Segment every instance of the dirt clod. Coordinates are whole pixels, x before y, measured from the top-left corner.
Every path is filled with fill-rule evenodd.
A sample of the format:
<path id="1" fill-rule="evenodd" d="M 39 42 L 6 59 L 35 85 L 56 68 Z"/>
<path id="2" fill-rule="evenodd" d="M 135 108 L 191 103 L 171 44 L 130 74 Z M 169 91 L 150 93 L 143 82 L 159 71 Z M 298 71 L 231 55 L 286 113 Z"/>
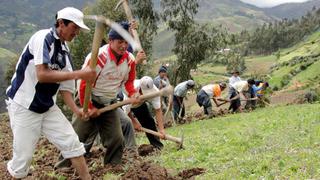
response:
<path id="1" fill-rule="evenodd" d="M 140 162 L 136 164 L 128 170 L 128 172 L 123 175 L 121 179 L 129 179 L 133 180 L 148 179 L 154 179 L 161 180 L 174 179 L 167 171 L 166 169 L 158 165 L 154 164 L 153 163 L 144 161 L 145 162 Z"/>
<path id="2" fill-rule="evenodd" d="M 149 144 L 143 144 L 139 146 L 138 151 L 139 155 L 142 156 L 146 156 L 151 155 L 151 154 L 156 152 L 157 150 L 155 147 Z"/>
<path id="3" fill-rule="evenodd" d="M 183 179 L 191 178 L 191 177 L 202 174 L 206 171 L 205 170 L 204 168 L 194 168 L 190 169 L 184 170 L 179 173 L 178 172 L 178 176 L 182 178 Z"/>

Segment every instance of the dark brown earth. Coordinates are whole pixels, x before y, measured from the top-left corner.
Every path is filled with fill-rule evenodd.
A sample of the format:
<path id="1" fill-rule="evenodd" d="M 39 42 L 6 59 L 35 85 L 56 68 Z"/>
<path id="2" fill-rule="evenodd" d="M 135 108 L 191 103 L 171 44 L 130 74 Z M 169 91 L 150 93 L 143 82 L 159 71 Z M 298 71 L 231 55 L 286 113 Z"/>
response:
<path id="1" fill-rule="evenodd" d="M 159 151 L 153 146 L 149 144 L 143 144 L 139 146 L 138 150 L 138 154 L 141 156 L 147 156 L 157 152 Z"/>
<path id="2" fill-rule="evenodd" d="M 134 180 L 143 179 L 176 180 L 187 179 L 200 173 L 198 170 L 190 172 L 186 170 L 179 173 L 173 170 L 169 171 L 165 168 L 158 165 L 150 161 L 145 160 L 142 156 L 149 156 L 161 153 L 150 145 L 144 144 L 138 148 L 138 154 L 134 155 L 130 154 L 126 151 L 124 152 L 123 161 L 123 165 L 119 166 L 115 166 L 103 165 L 102 160 L 104 149 L 98 146 L 93 147 L 90 154 L 86 158 L 90 173 L 94 179 L 103 179 L 105 174 L 110 173 L 118 175 L 120 179 L 129 179 Z M 38 143 L 33 158 L 32 166 L 28 176 L 24 180 L 32 180 L 36 179 L 45 180 L 56 180 L 58 176 L 63 176 L 70 180 L 80 179 L 73 168 L 62 168 L 54 171 L 54 164 L 58 161 L 59 151 L 49 142 L 45 138 L 41 138 Z M 0 119 L 0 179 L 3 180 L 12 179 L 6 168 L 6 163 L 12 158 L 12 133 L 9 124 L 9 119 L 7 114 L 1 114 Z M 179 174 L 175 176 L 171 174 Z M 201 169 L 200 167 L 195 169 Z"/>

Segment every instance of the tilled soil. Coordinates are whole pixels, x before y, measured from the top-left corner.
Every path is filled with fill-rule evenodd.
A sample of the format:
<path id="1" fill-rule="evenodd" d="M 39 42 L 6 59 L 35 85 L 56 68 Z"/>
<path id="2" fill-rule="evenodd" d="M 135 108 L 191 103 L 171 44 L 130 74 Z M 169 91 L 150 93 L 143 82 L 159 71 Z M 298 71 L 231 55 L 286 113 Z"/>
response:
<path id="1" fill-rule="evenodd" d="M 120 179 L 129 179 L 133 180 L 137 179 L 156 179 L 173 180 L 188 179 L 193 176 L 199 174 L 198 171 L 192 172 L 182 171 L 175 176 L 171 175 L 178 172 L 169 171 L 165 168 L 158 165 L 150 161 L 146 161 L 142 156 L 154 155 L 161 152 L 149 145 L 143 144 L 138 149 L 138 154 L 133 155 L 127 152 L 124 152 L 123 161 L 123 165 L 115 166 L 103 165 L 102 158 L 105 152 L 103 148 L 97 146 L 92 148 L 91 153 L 85 157 L 93 179 L 103 179 L 105 174 L 110 173 L 118 175 Z M 36 148 L 36 152 L 34 153 L 32 165 L 28 176 L 24 180 L 31 180 L 35 179 L 46 180 L 56 180 L 58 176 L 63 176 L 70 180 L 80 179 L 73 168 L 62 168 L 55 170 L 53 165 L 58 161 L 59 151 L 49 142 L 44 138 L 40 138 Z M 12 158 L 12 133 L 9 124 L 9 117 L 5 114 L 1 114 L 0 119 L 0 179 L 2 180 L 12 179 L 6 168 L 6 163 Z"/>

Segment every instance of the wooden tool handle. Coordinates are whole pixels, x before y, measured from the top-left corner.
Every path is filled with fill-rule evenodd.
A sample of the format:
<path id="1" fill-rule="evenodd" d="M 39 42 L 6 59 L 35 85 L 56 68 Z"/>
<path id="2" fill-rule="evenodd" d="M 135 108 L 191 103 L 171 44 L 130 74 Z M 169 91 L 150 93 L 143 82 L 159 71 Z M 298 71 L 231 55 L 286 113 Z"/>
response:
<path id="1" fill-rule="evenodd" d="M 141 127 L 141 130 L 147 133 L 154 135 L 158 137 L 162 136 L 160 133 L 152 130 Z M 174 137 L 166 134 L 165 137 L 165 139 L 178 143 L 181 143 L 182 141 L 182 139 L 180 138 Z"/>
<path id="2" fill-rule="evenodd" d="M 97 60 L 99 58 L 97 58 L 99 50 L 102 40 L 104 32 L 106 25 L 103 23 L 99 21 L 96 21 L 95 31 L 92 46 L 92 50 L 91 54 L 90 67 L 91 69 L 95 69 L 96 68 Z M 92 83 L 91 81 L 87 81 L 86 84 L 84 102 L 83 107 L 83 111 L 86 112 L 88 111 L 88 105 L 92 88 Z"/>
<path id="3" fill-rule="evenodd" d="M 139 98 L 142 100 L 147 100 L 155 97 L 165 95 L 174 93 L 173 92 L 173 87 L 171 86 L 167 86 L 169 87 L 164 88 L 159 91 L 143 95 L 142 94 Z M 124 105 L 130 104 L 132 103 L 131 101 L 133 100 L 129 99 L 126 99 L 126 100 L 109 105 L 98 110 L 99 112 L 100 113 L 101 113 L 112 110 L 116 108 L 120 107 Z"/>

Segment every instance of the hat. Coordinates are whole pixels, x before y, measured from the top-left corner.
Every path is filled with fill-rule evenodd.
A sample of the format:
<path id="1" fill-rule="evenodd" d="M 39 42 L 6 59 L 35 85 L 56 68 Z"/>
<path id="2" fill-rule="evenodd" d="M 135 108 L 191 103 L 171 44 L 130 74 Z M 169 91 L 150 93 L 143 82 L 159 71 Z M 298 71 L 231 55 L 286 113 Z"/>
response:
<path id="1" fill-rule="evenodd" d="M 192 80 L 188 80 L 187 82 L 187 86 L 192 87 L 195 85 L 194 81 Z"/>
<path id="2" fill-rule="evenodd" d="M 225 88 L 226 88 L 226 83 L 222 82 L 218 84 L 220 85 L 218 86 Z"/>
<path id="3" fill-rule="evenodd" d="M 164 72 L 165 74 L 167 71 L 167 67 L 163 66 L 162 65 L 159 69 L 159 72 L 158 73 Z"/>
<path id="4" fill-rule="evenodd" d="M 153 79 L 152 78 L 148 76 L 145 76 L 141 78 L 140 81 L 140 87 L 143 94 L 147 94 L 157 91 L 157 89 L 153 82 Z"/>
<path id="5" fill-rule="evenodd" d="M 240 74 L 239 70 L 234 69 L 232 72 L 234 74 L 235 73 Z"/>
<path id="6" fill-rule="evenodd" d="M 256 84 L 255 83 L 254 79 L 249 79 L 247 80 L 248 84 L 252 85 Z"/>
<path id="7" fill-rule="evenodd" d="M 69 20 L 73 22 L 81 28 L 86 31 L 90 31 L 90 29 L 84 24 L 83 19 L 84 16 L 82 12 L 79 10 L 75 8 L 71 7 L 67 7 L 63 9 L 58 11 L 57 14 L 57 19 L 64 19 Z"/>
<path id="8" fill-rule="evenodd" d="M 118 39 L 123 40 L 124 38 L 119 34 L 118 33 L 118 32 L 113 29 L 111 29 L 108 34 L 109 38 L 112 39 Z M 131 25 L 127 22 L 123 21 L 124 22 L 120 22 L 119 25 L 124 29 L 127 31 L 129 31 L 129 26 Z"/>

